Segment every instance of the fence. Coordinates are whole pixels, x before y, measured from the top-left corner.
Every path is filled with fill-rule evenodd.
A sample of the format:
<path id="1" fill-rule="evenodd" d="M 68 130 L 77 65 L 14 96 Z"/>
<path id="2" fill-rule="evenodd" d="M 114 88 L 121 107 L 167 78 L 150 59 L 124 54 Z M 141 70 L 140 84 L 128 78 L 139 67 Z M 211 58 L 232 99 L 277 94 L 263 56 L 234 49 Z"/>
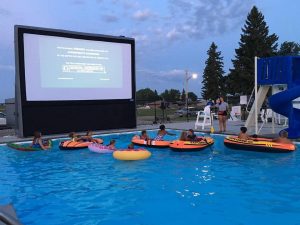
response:
<path id="1" fill-rule="evenodd" d="M 188 109 L 184 101 L 169 102 L 157 101 L 137 100 L 136 103 L 137 121 L 137 125 L 146 125 L 162 123 L 170 123 L 182 121 L 195 121 L 196 119 L 197 113 L 199 110 L 203 110 L 206 104 L 206 101 L 194 101 L 196 102 L 188 101 Z M 13 113 L 14 105 L 10 102 L 6 102 L 5 107 L 4 105 L 0 106 L 0 114 L 4 112 L 8 115 L 6 115 L 7 126 L 0 123 L 0 137 L 7 136 L 15 135 L 14 126 L 15 126 L 14 119 Z M 228 101 L 230 105 L 238 105 L 239 97 L 230 97 L 225 100 Z"/>

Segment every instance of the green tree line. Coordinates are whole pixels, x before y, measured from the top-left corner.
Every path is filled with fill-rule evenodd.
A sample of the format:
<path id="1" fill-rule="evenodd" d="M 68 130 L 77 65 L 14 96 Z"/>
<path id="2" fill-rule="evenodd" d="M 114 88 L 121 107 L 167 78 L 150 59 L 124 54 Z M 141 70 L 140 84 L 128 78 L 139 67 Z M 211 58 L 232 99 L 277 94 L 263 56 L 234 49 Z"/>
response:
<path id="1" fill-rule="evenodd" d="M 185 93 L 184 88 L 182 92 L 176 89 L 171 89 L 167 90 L 167 89 L 159 95 L 158 94 L 156 90 L 154 90 L 154 91 L 149 88 L 144 88 L 146 89 L 141 89 L 136 92 L 136 100 L 139 102 L 151 102 L 159 100 L 163 100 L 169 102 L 185 101 Z M 188 99 L 191 101 L 195 101 L 197 100 L 197 96 L 196 94 L 192 92 L 188 92 Z"/>

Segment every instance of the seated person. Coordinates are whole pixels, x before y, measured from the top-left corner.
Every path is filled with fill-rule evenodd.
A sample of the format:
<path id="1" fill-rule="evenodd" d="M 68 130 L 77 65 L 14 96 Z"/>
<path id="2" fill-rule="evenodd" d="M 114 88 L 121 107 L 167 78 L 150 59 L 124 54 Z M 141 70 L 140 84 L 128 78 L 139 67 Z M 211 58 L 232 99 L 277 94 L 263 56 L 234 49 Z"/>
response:
<path id="1" fill-rule="evenodd" d="M 114 140 L 110 140 L 110 142 L 107 146 L 108 148 L 112 150 L 116 150 L 115 143 L 116 145 L 116 141 Z"/>
<path id="2" fill-rule="evenodd" d="M 200 141 L 204 139 L 205 141 L 205 138 L 195 136 L 197 135 L 195 133 L 194 135 L 194 130 L 193 129 L 189 129 L 188 131 L 187 140 L 190 141 L 195 142 Z"/>
<path id="3" fill-rule="evenodd" d="M 152 140 L 157 141 L 162 141 L 164 136 L 167 135 L 169 135 L 174 136 L 175 134 L 170 133 L 165 130 L 165 125 L 160 125 L 159 129 L 160 129 L 157 134 L 157 136 Z"/>
<path id="4" fill-rule="evenodd" d="M 71 141 L 75 141 L 74 142 L 78 141 L 78 139 L 79 139 L 77 134 L 75 132 L 71 132 L 71 134 L 70 132 L 68 136 L 70 137 Z"/>
<path id="5" fill-rule="evenodd" d="M 99 142 L 98 140 L 93 138 L 92 135 L 92 131 L 87 131 L 85 136 L 80 137 L 77 141 L 90 142 L 99 143 Z"/>
<path id="6" fill-rule="evenodd" d="M 139 135 L 140 139 L 146 140 L 146 141 L 150 139 L 148 135 L 146 130 L 142 130 L 141 133 L 140 137 Z"/>
<path id="7" fill-rule="evenodd" d="M 42 139 L 42 137 L 41 132 L 37 131 L 34 132 L 34 137 L 32 141 L 31 147 L 34 148 L 40 148 L 44 150 L 48 149 L 50 147 L 48 143 L 47 145 Z"/>
<path id="8" fill-rule="evenodd" d="M 245 127 L 241 127 L 240 130 L 240 134 L 239 132 L 238 138 L 242 140 L 249 140 L 250 138 L 248 134 L 245 132 L 247 132 L 247 128 Z"/>
<path id="9" fill-rule="evenodd" d="M 181 141 L 187 141 L 188 140 L 187 137 L 187 132 L 186 131 L 182 131 L 182 132 L 179 139 Z"/>
<path id="10" fill-rule="evenodd" d="M 292 141 L 288 139 L 288 132 L 286 130 L 282 130 L 279 134 L 279 137 L 272 140 L 274 142 L 286 144 L 293 144 L 293 142 Z"/>
<path id="11" fill-rule="evenodd" d="M 189 129 L 188 131 L 187 138 L 188 141 L 196 141 L 197 140 L 197 136 L 194 134 L 194 130 L 193 129 Z"/>

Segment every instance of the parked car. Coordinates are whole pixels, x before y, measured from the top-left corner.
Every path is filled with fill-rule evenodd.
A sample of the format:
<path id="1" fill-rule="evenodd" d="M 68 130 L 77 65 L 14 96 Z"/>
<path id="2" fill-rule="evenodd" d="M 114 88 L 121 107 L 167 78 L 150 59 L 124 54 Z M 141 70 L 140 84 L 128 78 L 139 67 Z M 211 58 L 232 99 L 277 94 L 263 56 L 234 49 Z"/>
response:
<path id="1" fill-rule="evenodd" d="M 197 115 L 198 110 L 197 109 L 193 107 L 189 107 L 188 110 L 185 108 L 175 111 L 175 115 L 179 116 L 180 117 L 186 116 L 188 113 L 188 116 L 192 116 Z"/>
<path id="2" fill-rule="evenodd" d="M 4 113 L 0 112 L 0 126 L 3 125 L 3 126 L 6 125 L 6 115 Z"/>

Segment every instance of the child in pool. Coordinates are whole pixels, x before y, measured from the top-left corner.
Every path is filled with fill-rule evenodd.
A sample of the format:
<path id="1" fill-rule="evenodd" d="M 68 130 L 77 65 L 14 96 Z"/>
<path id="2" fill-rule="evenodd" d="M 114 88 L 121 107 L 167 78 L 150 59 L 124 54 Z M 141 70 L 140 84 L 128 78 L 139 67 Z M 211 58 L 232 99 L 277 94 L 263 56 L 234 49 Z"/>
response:
<path id="1" fill-rule="evenodd" d="M 288 144 L 293 144 L 293 142 L 289 139 L 288 138 L 288 132 L 284 130 L 283 130 L 279 133 L 279 137 L 272 140 L 274 142 Z"/>
<path id="2" fill-rule="evenodd" d="M 93 138 L 92 135 L 92 131 L 87 131 L 85 136 L 82 136 L 82 137 L 78 139 L 78 141 L 89 142 L 100 143 L 98 140 Z"/>
<path id="3" fill-rule="evenodd" d="M 146 141 L 150 139 L 148 135 L 146 130 L 142 130 L 140 137 L 140 139 L 146 140 Z"/>
<path id="4" fill-rule="evenodd" d="M 40 131 L 35 131 L 34 133 L 34 137 L 32 141 L 31 147 L 36 148 L 40 148 L 44 150 L 48 149 L 49 147 L 49 145 L 46 145 L 42 139 L 42 135 Z"/>
<path id="5" fill-rule="evenodd" d="M 187 138 L 188 141 L 197 141 L 197 137 L 194 133 L 194 130 L 193 129 L 189 129 L 188 131 Z"/>
<path id="6" fill-rule="evenodd" d="M 159 129 L 160 129 L 157 134 L 157 136 L 153 139 L 156 141 L 162 141 L 165 135 L 168 135 L 175 136 L 175 134 L 170 133 L 165 130 L 165 125 L 160 125 Z"/>
<path id="7" fill-rule="evenodd" d="M 186 131 L 182 131 L 179 139 L 181 141 L 187 141 L 188 140 L 187 137 L 188 136 Z"/>
<path id="8" fill-rule="evenodd" d="M 70 132 L 68 136 L 70 137 L 71 141 L 75 141 L 75 142 L 79 140 L 78 135 L 74 132 Z"/>
<path id="9" fill-rule="evenodd" d="M 110 140 L 109 145 L 108 143 L 107 147 L 112 150 L 116 150 L 116 146 L 115 148 L 116 141 L 114 140 Z"/>
<path id="10" fill-rule="evenodd" d="M 245 132 L 247 132 L 247 128 L 245 127 L 241 127 L 240 130 L 240 134 L 239 132 L 238 138 L 243 140 L 247 140 L 251 139 L 247 133 Z"/>

